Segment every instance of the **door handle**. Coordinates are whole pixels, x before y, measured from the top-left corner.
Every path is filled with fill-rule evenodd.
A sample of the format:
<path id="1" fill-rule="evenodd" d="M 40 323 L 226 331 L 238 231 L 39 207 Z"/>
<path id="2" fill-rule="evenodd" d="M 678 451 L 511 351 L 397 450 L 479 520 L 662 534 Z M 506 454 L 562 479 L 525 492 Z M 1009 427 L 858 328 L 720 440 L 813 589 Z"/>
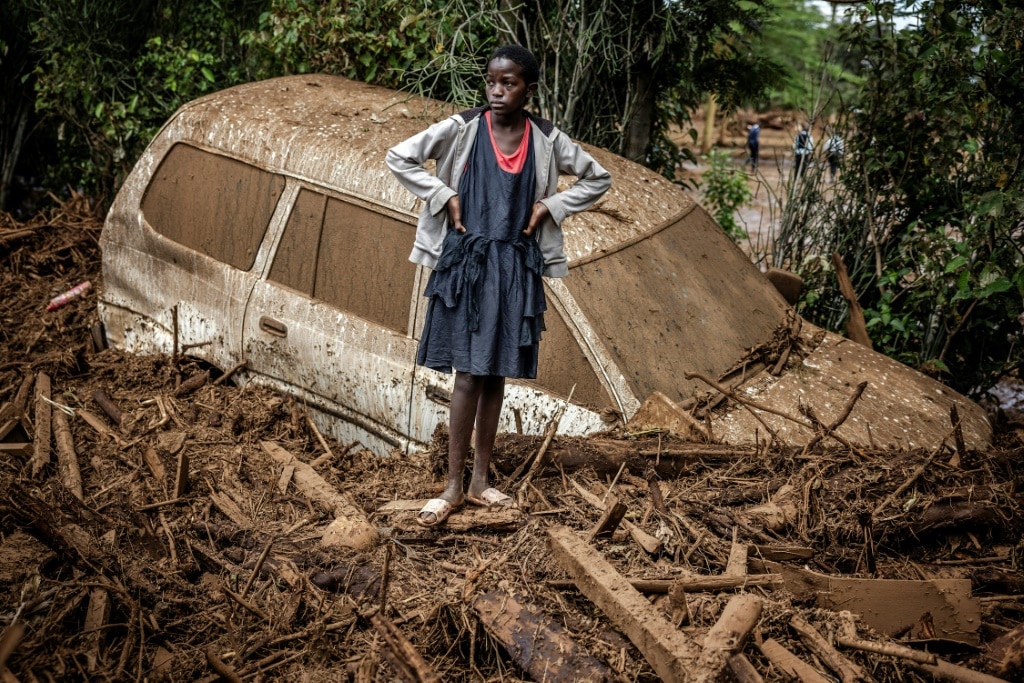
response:
<path id="1" fill-rule="evenodd" d="M 259 328 L 272 335 L 283 338 L 287 337 L 287 326 L 283 323 L 275 319 L 265 316 L 261 316 L 259 320 Z"/>

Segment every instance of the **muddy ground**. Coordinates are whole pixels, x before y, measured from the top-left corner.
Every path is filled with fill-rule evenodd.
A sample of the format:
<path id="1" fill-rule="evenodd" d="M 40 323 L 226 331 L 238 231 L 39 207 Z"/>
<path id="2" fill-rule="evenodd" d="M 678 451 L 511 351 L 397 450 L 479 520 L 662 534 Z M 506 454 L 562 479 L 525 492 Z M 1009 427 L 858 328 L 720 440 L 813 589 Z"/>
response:
<path id="1" fill-rule="evenodd" d="M 92 332 L 101 280 L 98 245 L 101 223 L 81 197 L 24 225 L 0 216 L 0 591 L 0 681 L 348 681 L 691 680 L 715 670 L 744 681 L 822 680 L 863 681 L 989 680 L 978 672 L 1019 681 L 1024 593 L 1020 459 L 1024 452 L 1013 426 L 999 420 L 996 445 L 984 453 L 956 449 L 955 437 L 934 452 L 850 452 L 825 439 L 808 452 L 770 448 L 745 451 L 679 442 L 667 433 L 620 430 L 582 440 L 555 439 L 545 452 L 562 467 L 541 466 L 527 485 L 513 470 L 544 447 L 540 439 L 506 436 L 498 444 L 496 485 L 521 494 L 519 511 L 462 509 L 441 530 L 418 528 L 412 503 L 442 490 L 444 433 L 424 456 L 378 458 L 354 445 L 321 440 L 298 403 L 265 390 L 241 387 L 185 358 L 134 357 L 98 348 Z M 366 549 L 323 545 L 324 530 L 341 513 L 370 530 Z M 52 297 L 85 280 L 93 289 L 54 312 L 44 310 Z M 352 507 L 326 505 L 307 484 L 318 476 Z M 609 536 L 588 537 L 618 506 L 624 504 L 626 520 Z"/>

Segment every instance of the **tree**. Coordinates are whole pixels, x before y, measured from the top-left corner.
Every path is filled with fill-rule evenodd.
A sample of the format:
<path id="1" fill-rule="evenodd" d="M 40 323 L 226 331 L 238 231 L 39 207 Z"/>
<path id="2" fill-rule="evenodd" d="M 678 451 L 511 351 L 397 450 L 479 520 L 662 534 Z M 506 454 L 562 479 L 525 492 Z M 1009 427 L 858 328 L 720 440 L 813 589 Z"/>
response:
<path id="1" fill-rule="evenodd" d="M 836 187 L 807 193 L 820 199 L 792 213 L 774 252 L 805 277 L 812 290 L 804 308 L 808 316 L 836 327 L 845 308 L 828 271 L 819 267 L 833 250 L 843 256 L 863 305 L 872 339 L 888 354 L 949 381 L 956 389 L 973 394 L 984 392 L 1000 375 L 1020 368 L 1023 353 L 1020 315 L 1024 293 L 1024 255 L 1020 243 L 1024 224 L 1024 119 L 1024 52 L 1019 48 L 1024 29 L 1024 9 L 994 0 L 930 1 L 920 5 L 920 25 L 896 31 L 889 22 L 893 3 L 879 3 L 883 22 L 878 22 L 862 7 L 845 29 L 843 41 L 864 58 L 864 87 L 846 128 L 848 162 Z"/>

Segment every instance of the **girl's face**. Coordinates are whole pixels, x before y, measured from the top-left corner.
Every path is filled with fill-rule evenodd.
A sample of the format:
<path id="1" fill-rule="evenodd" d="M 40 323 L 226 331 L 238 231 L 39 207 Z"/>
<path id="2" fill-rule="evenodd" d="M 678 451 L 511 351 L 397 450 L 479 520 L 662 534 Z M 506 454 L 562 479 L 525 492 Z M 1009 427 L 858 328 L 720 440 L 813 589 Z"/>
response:
<path id="1" fill-rule="evenodd" d="M 522 75 L 522 68 L 513 61 L 503 58 L 498 58 L 489 62 L 485 79 L 487 99 L 495 115 L 505 117 L 517 113 L 523 109 L 530 96 L 534 94 L 537 84 L 527 84 Z"/>

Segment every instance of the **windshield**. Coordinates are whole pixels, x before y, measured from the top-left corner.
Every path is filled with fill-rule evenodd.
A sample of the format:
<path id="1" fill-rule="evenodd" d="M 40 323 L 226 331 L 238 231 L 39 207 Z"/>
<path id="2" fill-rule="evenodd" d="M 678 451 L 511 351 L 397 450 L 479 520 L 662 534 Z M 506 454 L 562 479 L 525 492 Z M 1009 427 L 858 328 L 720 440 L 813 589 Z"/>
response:
<path id="1" fill-rule="evenodd" d="M 698 380 L 685 380 L 685 372 L 697 372 L 713 379 L 733 366 L 750 347 L 770 339 L 774 330 L 784 322 L 786 303 L 762 274 L 702 208 L 697 205 L 663 229 L 648 234 L 618 250 L 572 264 L 566 284 L 641 402 L 656 389 L 678 402 L 708 387 Z"/>

